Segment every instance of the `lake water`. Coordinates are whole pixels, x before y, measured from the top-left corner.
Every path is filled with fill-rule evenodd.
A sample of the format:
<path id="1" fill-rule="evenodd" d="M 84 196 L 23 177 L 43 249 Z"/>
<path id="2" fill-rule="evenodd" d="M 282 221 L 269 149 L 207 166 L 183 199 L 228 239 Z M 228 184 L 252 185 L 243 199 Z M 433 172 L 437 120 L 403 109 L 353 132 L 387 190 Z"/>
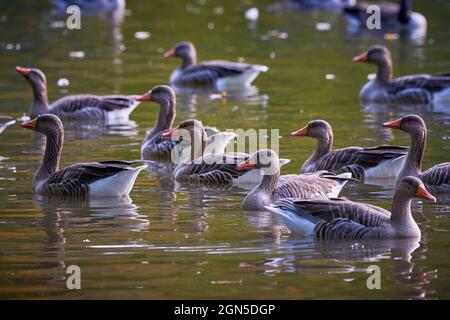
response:
<path id="1" fill-rule="evenodd" d="M 420 241 L 321 242 L 290 234 L 282 222 L 268 212 L 246 213 L 239 207 L 247 191 L 239 188 L 203 188 L 175 186 L 168 177 L 170 172 L 165 166 L 155 164 L 140 175 L 129 198 L 94 200 L 88 202 L 38 197 L 31 194 L 31 181 L 41 159 L 43 138 L 14 124 L 0 135 L 0 156 L 9 158 L 0 162 L 0 298 L 90 298 L 267 299 L 450 299 L 449 219 L 450 207 L 420 202 L 413 207 L 423 235 Z M 15 70 L 15 65 L 39 67 L 47 74 L 50 102 L 64 95 L 79 93 L 112 94 L 141 94 L 157 84 L 167 84 L 169 74 L 180 62 L 162 59 L 162 53 L 178 41 L 191 40 L 196 44 L 199 60 L 218 59 L 240 60 L 268 65 L 271 70 L 257 79 L 249 92 L 230 92 L 226 99 L 213 99 L 207 94 L 179 93 L 176 123 L 188 118 L 196 118 L 221 129 L 233 128 L 280 129 L 280 156 L 293 160 L 283 168 L 282 173 L 295 173 L 314 149 L 314 140 L 290 138 L 289 133 L 315 118 L 327 119 L 334 126 L 335 146 L 392 144 L 409 145 L 408 135 L 383 129 L 380 123 L 413 112 L 419 112 L 427 122 L 429 134 L 424 167 L 450 160 L 450 106 L 438 109 L 391 106 L 365 106 L 360 104 L 357 93 L 375 67 L 351 63 L 351 58 L 376 43 L 385 45 L 393 52 L 395 75 L 446 72 L 450 71 L 449 22 L 450 5 L 448 1 L 414 1 L 414 8 L 428 17 L 428 31 L 425 37 L 411 40 L 408 36 L 390 40 L 347 33 L 344 16 L 330 12 L 299 12 L 283 14 L 266 14 L 264 9 L 271 1 L 176 1 L 129 1 L 123 21 L 82 16 L 82 30 L 64 30 L 65 15 L 55 15 L 45 2 L 28 0 L 20 3 L 0 2 L 0 115 L 18 118 L 28 112 L 32 95 L 30 87 Z M 146 103 L 132 113 L 130 125 L 116 128 L 67 132 L 61 164 L 65 166 L 77 162 L 110 159 L 135 159 L 140 157 L 140 146 L 146 130 L 152 126 L 158 111 L 157 105 Z M 389 208 L 393 190 L 391 184 L 383 182 L 379 185 L 351 184 L 342 193 L 344 197 Z M 77 264 L 81 269 L 81 290 L 68 290 L 66 286 L 66 267 Z M 381 268 L 381 290 L 368 290 L 366 283 L 370 264 Z M 254 24 L 245 20 L 244 11 L 253 5 L 260 7 L 260 19 Z M 287 39 L 263 38 L 271 30 L 287 32 Z M 331 30 L 316 31 L 316 23 L 329 22 Z M 71 85 L 58 88 L 57 81 L 66 77 Z"/>

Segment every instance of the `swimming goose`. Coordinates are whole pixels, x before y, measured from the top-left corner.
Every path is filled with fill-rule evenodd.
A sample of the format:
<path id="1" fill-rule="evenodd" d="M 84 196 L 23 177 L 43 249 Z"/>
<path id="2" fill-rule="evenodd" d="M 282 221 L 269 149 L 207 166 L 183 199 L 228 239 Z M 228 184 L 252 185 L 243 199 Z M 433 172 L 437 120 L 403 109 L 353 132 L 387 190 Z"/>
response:
<path id="1" fill-rule="evenodd" d="M 325 199 L 329 197 L 337 197 L 344 186 L 352 174 L 346 173 L 337 176 L 326 171 L 303 174 L 292 174 L 280 176 L 280 169 L 278 156 L 274 151 L 267 149 L 261 149 L 254 153 L 246 160 L 237 165 L 237 170 L 249 170 L 260 169 L 263 175 L 262 180 L 245 198 L 242 204 L 243 210 L 264 210 L 266 206 L 275 201 L 286 198 L 318 198 Z"/>
<path id="2" fill-rule="evenodd" d="M 182 65 L 173 72 L 170 77 L 170 83 L 177 85 L 214 85 L 219 88 L 223 88 L 249 86 L 259 73 L 269 71 L 267 66 L 226 61 L 222 60 L 206 61 L 197 64 L 196 49 L 192 43 L 188 42 L 181 42 L 164 54 L 164 58 L 178 57 L 182 59 Z"/>
<path id="3" fill-rule="evenodd" d="M 129 116 L 134 109 L 141 103 L 135 100 L 137 96 L 123 96 L 119 95 L 101 96 L 87 94 L 79 95 L 71 95 L 60 98 L 49 105 L 47 93 L 47 81 L 43 72 L 39 69 L 33 68 L 16 67 L 16 69 L 30 84 L 33 90 L 34 98 L 30 112 L 30 117 L 34 118 L 41 114 L 55 114 L 64 122 L 79 122 L 91 124 L 117 125 L 128 121 Z"/>
<path id="4" fill-rule="evenodd" d="M 176 96 L 174 91 L 168 86 L 158 85 L 148 92 L 136 98 L 139 101 L 149 101 L 154 102 L 160 105 L 159 113 L 154 126 L 147 133 L 141 147 L 141 158 L 148 160 L 170 160 L 172 151 L 179 142 L 172 140 L 166 139 L 161 135 L 171 129 L 176 115 Z M 205 154 L 223 153 L 227 145 L 236 135 L 230 132 L 221 132 L 215 128 L 207 127 L 212 134 L 207 139 Z M 185 145 L 183 149 L 179 146 L 177 156 L 180 162 L 190 156 L 190 145 Z"/>
<path id="5" fill-rule="evenodd" d="M 376 64 L 378 68 L 378 71 L 375 79 L 368 82 L 360 91 L 360 100 L 367 102 L 383 102 L 406 103 L 421 103 L 438 102 L 450 99 L 450 76 L 445 74 L 439 75 L 429 75 L 425 74 L 411 75 L 395 78 L 392 75 L 393 71 L 391 54 L 387 48 L 383 46 L 373 46 L 367 51 L 353 58 L 353 62 L 362 62 Z"/>
<path id="6" fill-rule="evenodd" d="M 181 161 L 173 171 L 173 176 L 176 182 L 207 185 L 247 185 L 261 182 L 262 177 L 258 169 L 251 169 L 239 170 L 236 165 L 239 163 L 248 159 L 249 155 L 245 153 L 227 153 L 205 154 L 207 143 L 206 133 L 201 121 L 190 119 L 184 121 L 177 127 L 163 133 L 163 137 L 178 142 L 181 148 L 190 145 L 191 154 L 188 159 Z M 290 161 L 282 158 L 280 161 L 281 165 Z"/>
<path id="7" fill-rule="evenodd" d="M 409 176 L 402 179 L 395 192 L 392 203 L 392 213 L 382 208 L 373 205 L 355 202 L 344 199 L 317 200 L 293 199 L 285 199 L 266 207 L 270 211 L 280 216 L 292 232 L 308 235 L 313 235 L 320 240 L 359 239 L 419 238 L 422 234 L 411 214 L 411 202 L 413 198 L 420 198 L 435 202 L 436 200 L 426 189 L 422 182 L 416 177 Z"/>
<path id="8" fill-rule="evenodd" d="M 373 147 L 349 147 L 341 149 L 332 150 L 333 144 L 333 132 L 329 123 L 323 120 L 315 120 L 310 122 L 304 127 L 291 133 L 292 136 L 307 136 L 317 139 L 316 149 L 309 159 L 305 161 L 301 168 L 301 172 L 313 172 L 321 170 L 325 170 L 336 173 L 347 172 L 352 173 L 353 177 L 359 179 L 396 177 L 404 163 L 409 148 L 385 145 Z"/>
<path id="9" fill-rule="evenodd" d="M 435 196 L 446 194 L 450 194 L 450 162 L 442 163 L 436 165 L 422 172 L 421 169 L 427 138 L 427 130 L 425 122 L 420 116 L 414 115 L 408 115 L 399 119 L 384 123 L 383 127 L 398 129 L 408 133 L 411 137 L 410 148 L 407 158 L 398 176 L 398 181 L 405 176 L 414 176 L 420 178 L 424 183 L 427 189 Z"/>
<path id="10" fill-rule="evenodd" d="M 145 165 L 136 167 L 130 166 L 131 162 L 112 160 L 114 161 L 105 161 L 75 164 L 60 170 L 59 165 L 64 139 L 64 129 L 61 121 L 56 115 L 48 114 L 43 114 L 32 120 L 22 123 L 21 127 L 33 130 L 41 133 L 46 136 L 46 145 L 42 163 L 35 176 L 32 183 L 32 191 L 38 194 L 51 195 L 58 195 L 82 197 L 119 196 L 125 196 L 129 194 L 140 171 L 147 167 Z"/>
<path id="11" fill-rule="evenodd" d="M 348 21 L 352 26 L 360 28 L 362 27 L 367 28 L 366 23 L 373 12 L 367 13 L 368 6 L 375 5 L 380 9 L 380 26 L 383 31 L 391 31 L 410 30 L 418 28 L 422 28 L 426 29 L 427 25 L 427 20 L 423 15 L 417 12 L 413 12 L 411 9 L 411 0 L 401 0 L 399 5 L 395 3 L 384 2 L 378 3 L 374 3 L 360 2 L 354 5 L 346 6 L 343 10 Z"/>

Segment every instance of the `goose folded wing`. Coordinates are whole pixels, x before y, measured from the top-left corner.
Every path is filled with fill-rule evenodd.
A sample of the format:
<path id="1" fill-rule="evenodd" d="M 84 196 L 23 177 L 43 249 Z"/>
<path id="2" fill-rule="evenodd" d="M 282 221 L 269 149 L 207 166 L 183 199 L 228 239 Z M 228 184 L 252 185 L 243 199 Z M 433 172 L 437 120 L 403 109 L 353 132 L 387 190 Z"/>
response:
<path id="1" fill-rule="evenodd" d="M 235 63 L 224 61 L 211 61 L 197 64 L 183 71 L 182 75 L 180 77 L 180 82 L 201 83 L 211 83 L 220 78 L 238 75 L 251 68 L 250 65 Z"/>
<path id="2" fill-rule="evenodd" d="M 65 97 L 58 100 L 52 105 L 52 108 L 60 108 L 63 112 L 72 113 L 86 109 L 90 108 L 99 109 L 107 112 L 120 109 L 129 108 L 135 101 L 136 96 L 106 96 L 84 95 L 74 95 Z"/>
<path id="3" fill-rule="evenodd" d="M 448 185 L 447 189 L 448 188 L 450 188 L 450 162 L 445 162 L 447 163 L 442 163 L 434 166 L 428 169 L 422 173 L 421 178 L 428 185 L 435 186 Z"/>
<path id="4" fill-rule="evenodd" d="M 77 164 L 67 167 L 52 174 L 47 181 L 47 184 L 58 184 L 63 185 L 67 184 L 76 185 L 88 185 L 99 180 L 106 178 L 131 169 L 130 162 L 122 161 L 101 161 L 103 162 L 83 163 Z"/>
<path id="5" fill-rule="evenodd" d="M 310 215 L 313 217 L 329 222 L 334 219 L 341 218 L 349 219 L 367 227 L 375 227 L 388 222 L 390 216 L 390 212 L 382 208 L 374 206 L 350 201 L 343 199 L 335 198 L 337 199 L 323 200 L 303 200 L 299 199 L 294 201 L 293 204 L 297 211 Z"/>
<path id="6" fill-rule="evenodd" d="M 446 88 L 450 87 L 450 77 L 445 75 L 411 75 L 397 78 L 390 81 L 387 89 L 389 94 L 402 94 L 402 91 L 407 90 L 424 90 L 433 93 L 438 92 Z"/>

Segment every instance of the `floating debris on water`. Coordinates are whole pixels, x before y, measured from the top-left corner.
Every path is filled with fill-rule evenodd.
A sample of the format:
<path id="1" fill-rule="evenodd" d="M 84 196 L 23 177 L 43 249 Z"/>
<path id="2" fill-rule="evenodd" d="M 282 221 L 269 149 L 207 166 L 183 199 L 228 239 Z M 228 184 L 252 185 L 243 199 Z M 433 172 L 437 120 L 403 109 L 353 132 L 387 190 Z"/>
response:
<path id="1" fill-rule="evenodd" d="M 66 27 L 66 25 L 65 21 L 52 21 L 50 25 L 51 28 L 56 29 L 61 29 Z"/>
<path id="2" fill-rule="evenodd" d="M 223 280 L 211 281 L 211 284 L 237 284 L 241 285 L 243 283 L 243 279 L 241 279 L 237 281 L 235 280 L 236 281 L 228 280 Z"/>
<path id="3" fill-rule="evenodd" d="M 327 80 L 333 80 L 337 77 L 333 74 L 326 74 L 325 77 Z"/>
<path id="4" fill-rule="evenodd" d="M 257 20 L 259 17 L 259 12 L 258 8 L 254 7 L 250 8 L 245 11 L 245 18 L 249 20 Z"/>
<path id="5" fill-rule="evenodd" d="M 190 4 L 186 4 L 185 9 L 189 12 L 195 14 L 200 14 L 201 12 L 201 8 L 197 7 L 194 7 L 193 5 L 189 3 Z"/>
<path id="6" fill-rule="evenodd" d="M 275 52 L 271 52 L 269 56 L 270 56 L 271 59 L 275 59 L 276 57 L 276 53 Z"/>
<path id="7" fill-rule="evenodd" d="M 237 61 L 241 63 L 245 62 L 245 58 L 243 57 L 238 57 Z"/>
<path id="8" fill-rule="evenodd" d="M 316 23 L 315 28 L 316 26 L 316 30 L 321 31 L 327 31 L 331 30 L 331 24 L 327 22 L 318 22 L 320 23 Z"/>
<path id="9" fill-rule="evenodd" d="M 208 98 L 211 100 L 219 100 L 224 99 L 228 97 L 228 92 L 226 91 L 222 91 L 221 93 L 217 93 L 209 94 Z"/>
<path id="10" fill-rule="evenodd" d="M 81 59 L 85 57 L 85 55 L 84 51 L 70 51 L 69 53 L 69 57 L 72 58 L 79 58 Z"/>
<path id="11" fill-rule="evenodd" d="M 67 78 L 60 78 L 59 80 L 58 78 L 57 85 L 57 86 L 61 87 L 65 87 L 69 86 L 70 82 Z"/>
<path id="12" fill-rule="evenodd" d="M 384 39 L 390 41 L 397 40 L 399 38 L 399 34 L 395 33 L 387 33 L 384 35 Z"/>
<path id="13" fill-rule="evenodd" d="M 5 49 L 8 50 L 20 50 L 21 48 L 21 44 L 19 43 L 14 44 L 12 43 L 8 43 L 5 45 Z"/>
<path id="14" fill-rule="evenodd" d="M 214 23 L 210 22 L 208 24 L 208 28 L 209 30 L 213 30 L 215 27 Z"/>
<path id="15" fill-rule="evenodd" d="M 137 40 L 138 39 L 142 40 L 150 38 L 151 34 L 150 32 L 146 31 L 137 31 L 139 32 L 135 32 L 134 36 Z"/>
<path id="16" fill-rule="evenodd" d="M 277 30 L 269 30 L 266 34 L 261 36 L 261 40 L 266 41 L 270 39 L 281 39 L 283 40 L 288 38 L 288 33 L 286 32 L 281 32 Z"/>
<path id="17" fill-rule="evenodd" d="M 367 75 L 367 79 L 370 80 L 374 80 L 376 77 L 376 73 L 371 73 Z"/>
<path id="18" fill-rule="evenodd" d="M 213 10 L 213 14 L 218 15 L 223 15 L 224 13 L 224 8 L 219 6 L 217 8 L 216 6 Z"/>

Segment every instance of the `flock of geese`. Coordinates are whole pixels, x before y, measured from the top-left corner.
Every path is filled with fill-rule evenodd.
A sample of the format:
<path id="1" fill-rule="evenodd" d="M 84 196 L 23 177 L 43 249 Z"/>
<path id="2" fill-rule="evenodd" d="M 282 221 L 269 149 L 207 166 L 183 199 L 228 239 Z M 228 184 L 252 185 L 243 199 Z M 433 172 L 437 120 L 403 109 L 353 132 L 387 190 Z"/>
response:
<path id="1" fill-rule="evenodd" d="M 450 194 L 450 162 L 438 164 L 422 172 L 422 164 L 427 138 L 427 129 L 424 120 L 419 115 L 410 115 L 382 124 L 386 128 L 398 129 L 410 135 L 410 147 L 384 145 L 372 147 L 351 147 L 333 150 L 333 129 L 325 120 L 314 120 L 292 133 L 293 137 L 310 137 L 317 140 L 315 151 L 302 166 L 299 174 L 280 175 L 281 168 L 288 160 L 279 158 L 273 150 L 265 149 L 249 154 L 224 151 L 227 145 L 237 135 L 204 126 L 200 120 L 186 119 L 174 127 L 176 112 L 176 94 L 170 86 L 159 85 L 141 96 L 122 96 L 70 95 L 48 103 L 46 77 L 42 71 L 34 68 L 16 67 L 17 71 L 29 82 L 33 91 L 33 100 L 29 114 L 32 120 L 20 123 L 21 127 L 46 135 L 46 145 L 42 162 L 32 182 L 32 191 L 37 194 L 82 197 L 124 196 L 129 194 L 140 172 L 147 167 L 146 161 L 172 161 L 174 153 L 179 156 L 179 161 L 173 171 L 171 178 L 180 183 L 195 185 L 229 185 L 252 184 L 253 188 L 243 200 L 243 210 L 268 210 L 280 216 L 291 231 L 315 236 L 320 239 L 373 239 L 421 237 L 420 230 L 411 214 L 411 202 L 415 197 L 434 202 L 438 196 Z M 159 112 L 154 125 L 147 133 L 142 143 L 140 160 L 127 161 L 113 160 L 79 163 L 60 169 L 59 164 L 64 141 L 64 125 L 93 124 L 103 126 L 114 125 L 126 121 L 135 108 L 144 101 L 159 104 Z M 378 70 L 375 78 L 367 83 L 360 91 L 361 100 L 372 102 L 425 103 L 447 100 L 450 96 L 450 75 L 409 75 L 393 79 L 392 70 L 392 59 L 388 49 L 382 46 L 374 46 L 356 57 L 352 61 L 375 64 Z M 164 54 L 165 58 L 179 57 L 182 63 L 170 76 L 170 83 L 174 85 L 191 86 L 205 85 L 220 88 L 249 86 L 261 72 L 269 71 L 267 66 L 220 60 L 197 62 L 196 48 L 189 42 L 181 42 Z M 396 189 L 393 197 L 391 211 L 372 205 L 337 197 L 348 181 L 362 181 L 371 177 L 382 178 L 396 177 Z M 356 17 L 358 12 L 354 9 L 351 13 Z"/>

